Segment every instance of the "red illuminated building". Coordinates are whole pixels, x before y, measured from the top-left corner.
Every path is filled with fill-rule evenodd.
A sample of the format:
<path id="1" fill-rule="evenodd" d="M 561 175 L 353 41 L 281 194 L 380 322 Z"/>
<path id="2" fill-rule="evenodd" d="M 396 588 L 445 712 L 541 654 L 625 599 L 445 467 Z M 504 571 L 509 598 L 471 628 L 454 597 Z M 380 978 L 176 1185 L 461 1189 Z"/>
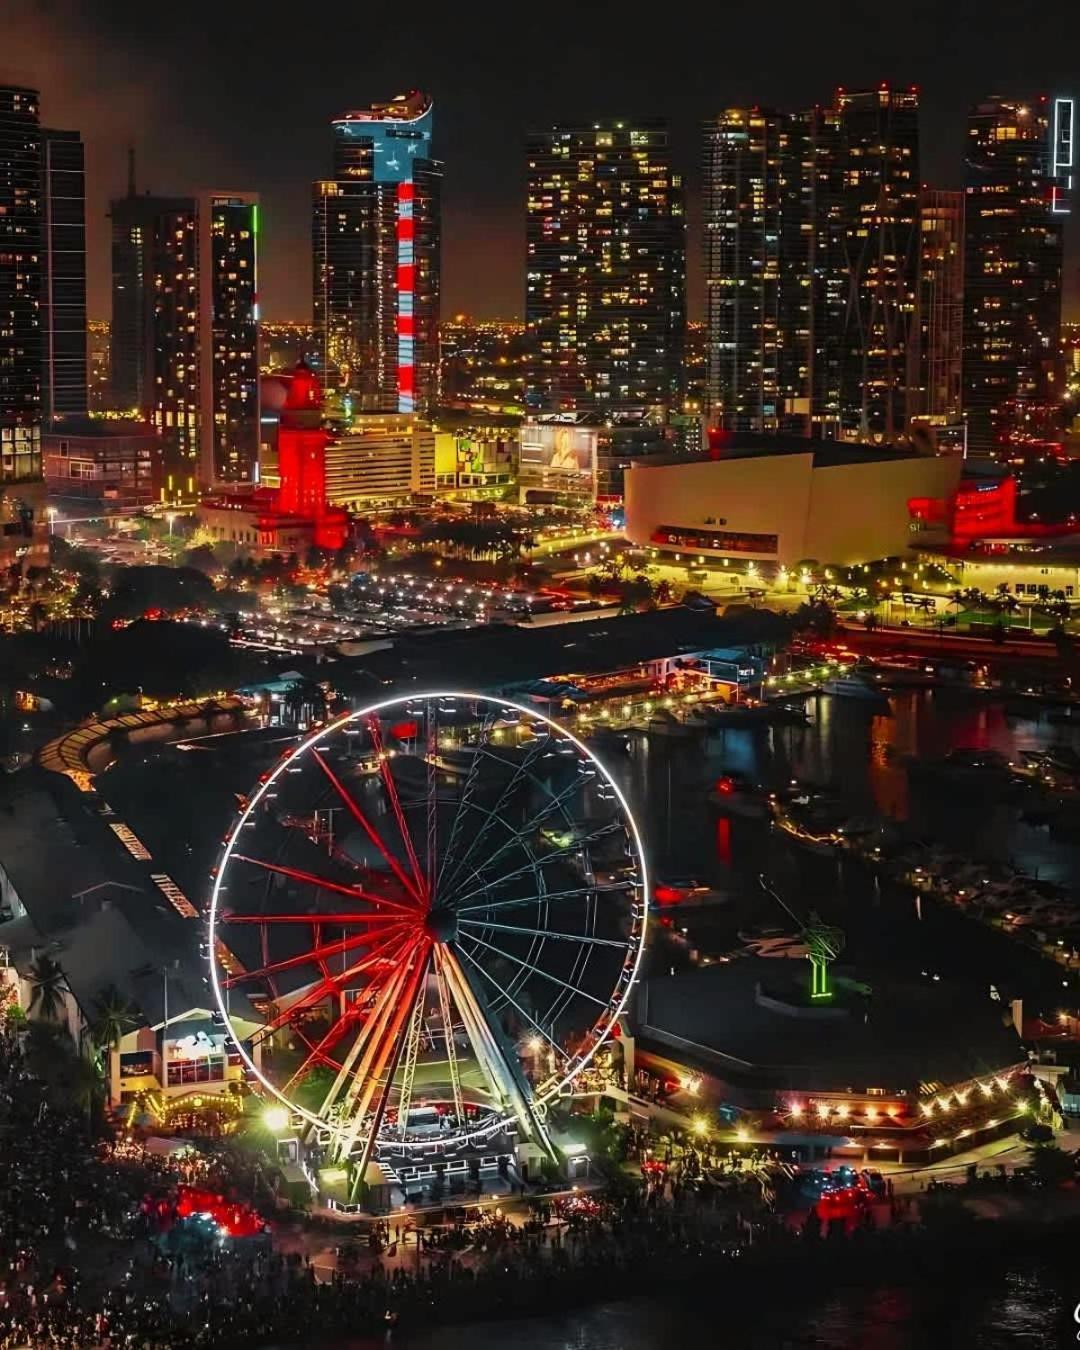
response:
<path id="1" fill-rule="evenodd" d="M 1074 532 L 1075 525 L 1019 522 L 1016 517 L 1017 481 L 1012 475 L 992 476 L 974 474 L 962 477 L 954 493 L 944 498 L 909 498 L 908 507 L 912 522 L 929 531 L 939 531 L 947 536 L 951 549 L 960 551 L 986 539 L 1045 538 Z"/>
<path id="2" fill-rule="evenodd" d="M 323 426 L 321 382 L 302 360 L 293 372 L 281 411 L 278 432 L 278 469 L 280 486 L 214 496 L 204 499 L 199 506 L 199 520 L 220 542 L 233 543 L 239 548 L 263 552 L 302 552 L 312 545 L 332 552 L 342 547 L 349 533 L 348 512 L 329 506 L 326 496 L 325 448 L 330 438 Z"/>

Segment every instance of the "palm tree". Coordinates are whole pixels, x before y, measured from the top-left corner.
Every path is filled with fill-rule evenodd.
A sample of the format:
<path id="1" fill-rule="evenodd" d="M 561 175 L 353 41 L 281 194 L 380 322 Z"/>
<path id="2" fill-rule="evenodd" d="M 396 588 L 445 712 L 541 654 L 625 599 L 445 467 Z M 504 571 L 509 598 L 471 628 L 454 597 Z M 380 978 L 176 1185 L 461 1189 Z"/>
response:
<path id="1" fill-rule="evenodd" d="M 105 1083 L 101 1069 L 95 1061 L 76 1055 L 72 1060 L 67 1078 L 67 1090 L 73 1105 L 86 1111 L 88 1126 L 92 1125 L 93 1119 L 105 1096 Z"/>
<path id="2" fill-rule="evenodd" d="M 135 1005 L 122 994 L 114 984 L 108 984 L 95 999 L 95 1007 L 90 1029 L 92 1042 L 99 1051 L 118 1049 L 121 1038 L 140 1024 L 140 1014 Z"/>
<path id="3" fill-rule="evenodd" d="M 29 978 L 32 988 L 28 1011 L 39 1010 L 41 1017 L 47 1020 L 56 1020 L 63 1008 L 64 995 L 68 990 L 66 977 L 60 965 L 47 955 L 43 954 L 32 963 L 29 972 Z"/>

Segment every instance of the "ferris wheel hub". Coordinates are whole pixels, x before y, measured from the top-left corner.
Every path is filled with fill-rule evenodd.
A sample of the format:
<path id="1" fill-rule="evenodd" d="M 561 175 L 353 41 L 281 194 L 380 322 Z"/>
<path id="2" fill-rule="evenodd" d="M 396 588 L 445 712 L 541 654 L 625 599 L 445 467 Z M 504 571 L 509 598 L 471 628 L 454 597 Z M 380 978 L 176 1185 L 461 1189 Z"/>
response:
<path id="1" fill-rule="evenodd" d="M 447 906 L 436 905 L 431 908 L 425 917 L 424 926 L 427 935 L 433 942 L 445 944 L 456 939 L 458 935 L 458 919 L 454 910 Z"/>

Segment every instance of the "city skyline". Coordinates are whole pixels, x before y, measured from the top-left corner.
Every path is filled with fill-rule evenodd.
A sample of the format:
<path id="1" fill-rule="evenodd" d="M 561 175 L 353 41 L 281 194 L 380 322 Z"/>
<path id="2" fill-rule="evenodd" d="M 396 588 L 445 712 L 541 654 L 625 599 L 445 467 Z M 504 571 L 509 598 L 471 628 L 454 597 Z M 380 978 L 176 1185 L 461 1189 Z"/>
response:
<path id="1" fill-rule="evenodd" d="M 1002 3 L 942 16 L 928 5 L 917 6 L 902 29 L 884 29 L 866 4 L 848 4 L 829 33 L 798 7 L 785 5 L 770 18 L 768 52 L 755 62 L 754 18 L 728 20 L 729 49 L 743 52 L 734 67 L 692 60 L 693 44 L 680 39 L 700 26 L 694 13 L 649 45 L 609 30 L 602 14 L 583 13 L 572 36 L 525 19 L 520 55 L 505 46 L 505 23 L 485 7 L 466 25 L 421 6 L 408 49 L 394 42 L 394 19 L 377 13 L 357 18 L 343 8 L 325 17 L 336 38 L 305 53 L 269 26 L 254 32 L 238 17 L 216 13 L 213 27 L 157 12 L 150 16 L 123 0 L 101 0 L 90 17 L 62 0 L 45 11 L 30 0 L 14 0 L 4 76 L 41 89 L 43 125 L 77 127 L 87 146 L 89 314 L 108 316 L 107 199 L 123 191 L 128 143 L 136 145 L 140 189 L 180 194 L 226 182 L 260 194 L 264 215 L 263 314 L 269 319 L 305 319 L 310 312 L 310 278 L 295 262 L 308 251 L 311 176 L 325 161 L 325 124 L 343 112 L 411 86 L 430 90 L 438 108 L 437 157 L 446 163 L 444 219 L 444 315 L 465 310 L 478 317 L 520 317 L 524 311 L 525 190 L 522 149 L 528 131 L 577 118 L 664 117 L 671 122 L 674 166 L 687 179 L 689 313 L 702 316 L 700 122 L 727 106 L 751 103 L 794 109 L 824 98 L 835 86 L 874 87 L 883 80 L 921 88 L 924 183 L 939 189 L 960 188 L 966 112 L 990 93 L 1069 92 L 1068 38 L 1078 19 L 1035 13 L 1019 33 Z M 1076 225 L 1071 226 L 1066 263 L 1066 318 L 1080 312 Z M 804 60 L 812 29 L 817 51 L 832 37 L 817 61 Z M 287 97 L 275 76 L 277 66 L 288 69 Z"/>

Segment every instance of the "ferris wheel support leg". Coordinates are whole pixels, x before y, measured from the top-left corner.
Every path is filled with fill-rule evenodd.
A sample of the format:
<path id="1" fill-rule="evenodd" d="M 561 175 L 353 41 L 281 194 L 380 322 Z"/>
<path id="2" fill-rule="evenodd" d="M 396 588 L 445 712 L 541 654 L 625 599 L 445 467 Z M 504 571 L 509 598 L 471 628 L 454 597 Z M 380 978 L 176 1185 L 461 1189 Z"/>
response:
<path id="1" fill-rule="evenodd" d="M 352 1155 L 388 1060 L 393 1055 L 396 1063 L 405 1040 L 403 1031 L 412 1013 L 421 974 L 427 963 L 427 951 L 421 952 L 419 943 L 403 957 L 400 969 L 380 997 L 365 1031 L 370 1027 L 363 1053 L 355 1067 L 347 1090 L 340 1101 L 346 1120 L 339 1135 L 338 1156 L 342 1161 Z"/>
<path id="2" fill-rule="evenodd" d="M 349 1051 L 343 1059 L 334 1082 L 327 1093 L 319 1115 L 326 1117 L 352 1074 L 357 1061 L 370 1047 L 371 1040 L 380 1032 L 385 1021 L 393 1009 L 395 1000 L 406 977 L 407 965 L 405 951 L 399 954 L 400 964 L 381 990 Z M 348 1090 L 343 1104 L 347 1107 L 349 1103 Z M 339 1157 L 344 1157 L 339 1148 Z M 353 1078 L 352 1088 L 357 1081 Z"/>
<path id="3" fill-rule="evenodd" d="M 355 1199 L 364 1183 L 368 1166 L 372 1160 L 396 1073 L 407 1040 L 402 1034 L 405 1023 L 411 1020 L 416 1004 L 422 1005 L 426 975 L 430 961 L 430 953 L 425 951 L 410 976 L 405 997 L 379 1041 L 372 1041 L 372 1047 L 376 1052 L 361 1070 L 364 1087 L 355 1100 L 351 1125 L 341 1147 L 341 1158 L 351 1156 L 366 1119 L 371 1116 L 359 1155 L 355 1160 L 350 1192 Z"/>
<path id="4" fill-rule="evenodd" d="M 398 1115 L 398 1129 L 404 1138 L 407 1129 L 408 1113 L 410 1108 L 418 1056 L 423 1026 L 427 972 L 431 962 L 429 958 L 422 976 L 408 1025 L 402 1081 L 399 1094 Z"/>
<path id="5" fill-rule="evenodd" d="M 547 1130 L 533 1106 L 530 1087 L 514 1057 L 512 1049 L 498 1033 L 499 1024 L 489 1009 L 483 992 L 476 988 L 452 951 L 447 950 L 445 956 L 456 1002 L 465 1022 L 475 1052 L 488 1080 L 497 1085 L 499 1096 L 510 1105 L 524 1134 L 538 1144 L 554 1159 L 556 1155 Z"/>
<path id="6" fill-rule="evenodd" d="M 437 946 L 434 950 L 434 961 L 439 995 L 441 1016 L 443 1024 L 454 1105 L 456 1124 L 460 1127 L 465 1126 L 466 1116 L 464 1108 L 456 1046 L 454 1041 L 452 1013 L 450 995 L 446 976 L 442 966 L 441 948 Z"/>

